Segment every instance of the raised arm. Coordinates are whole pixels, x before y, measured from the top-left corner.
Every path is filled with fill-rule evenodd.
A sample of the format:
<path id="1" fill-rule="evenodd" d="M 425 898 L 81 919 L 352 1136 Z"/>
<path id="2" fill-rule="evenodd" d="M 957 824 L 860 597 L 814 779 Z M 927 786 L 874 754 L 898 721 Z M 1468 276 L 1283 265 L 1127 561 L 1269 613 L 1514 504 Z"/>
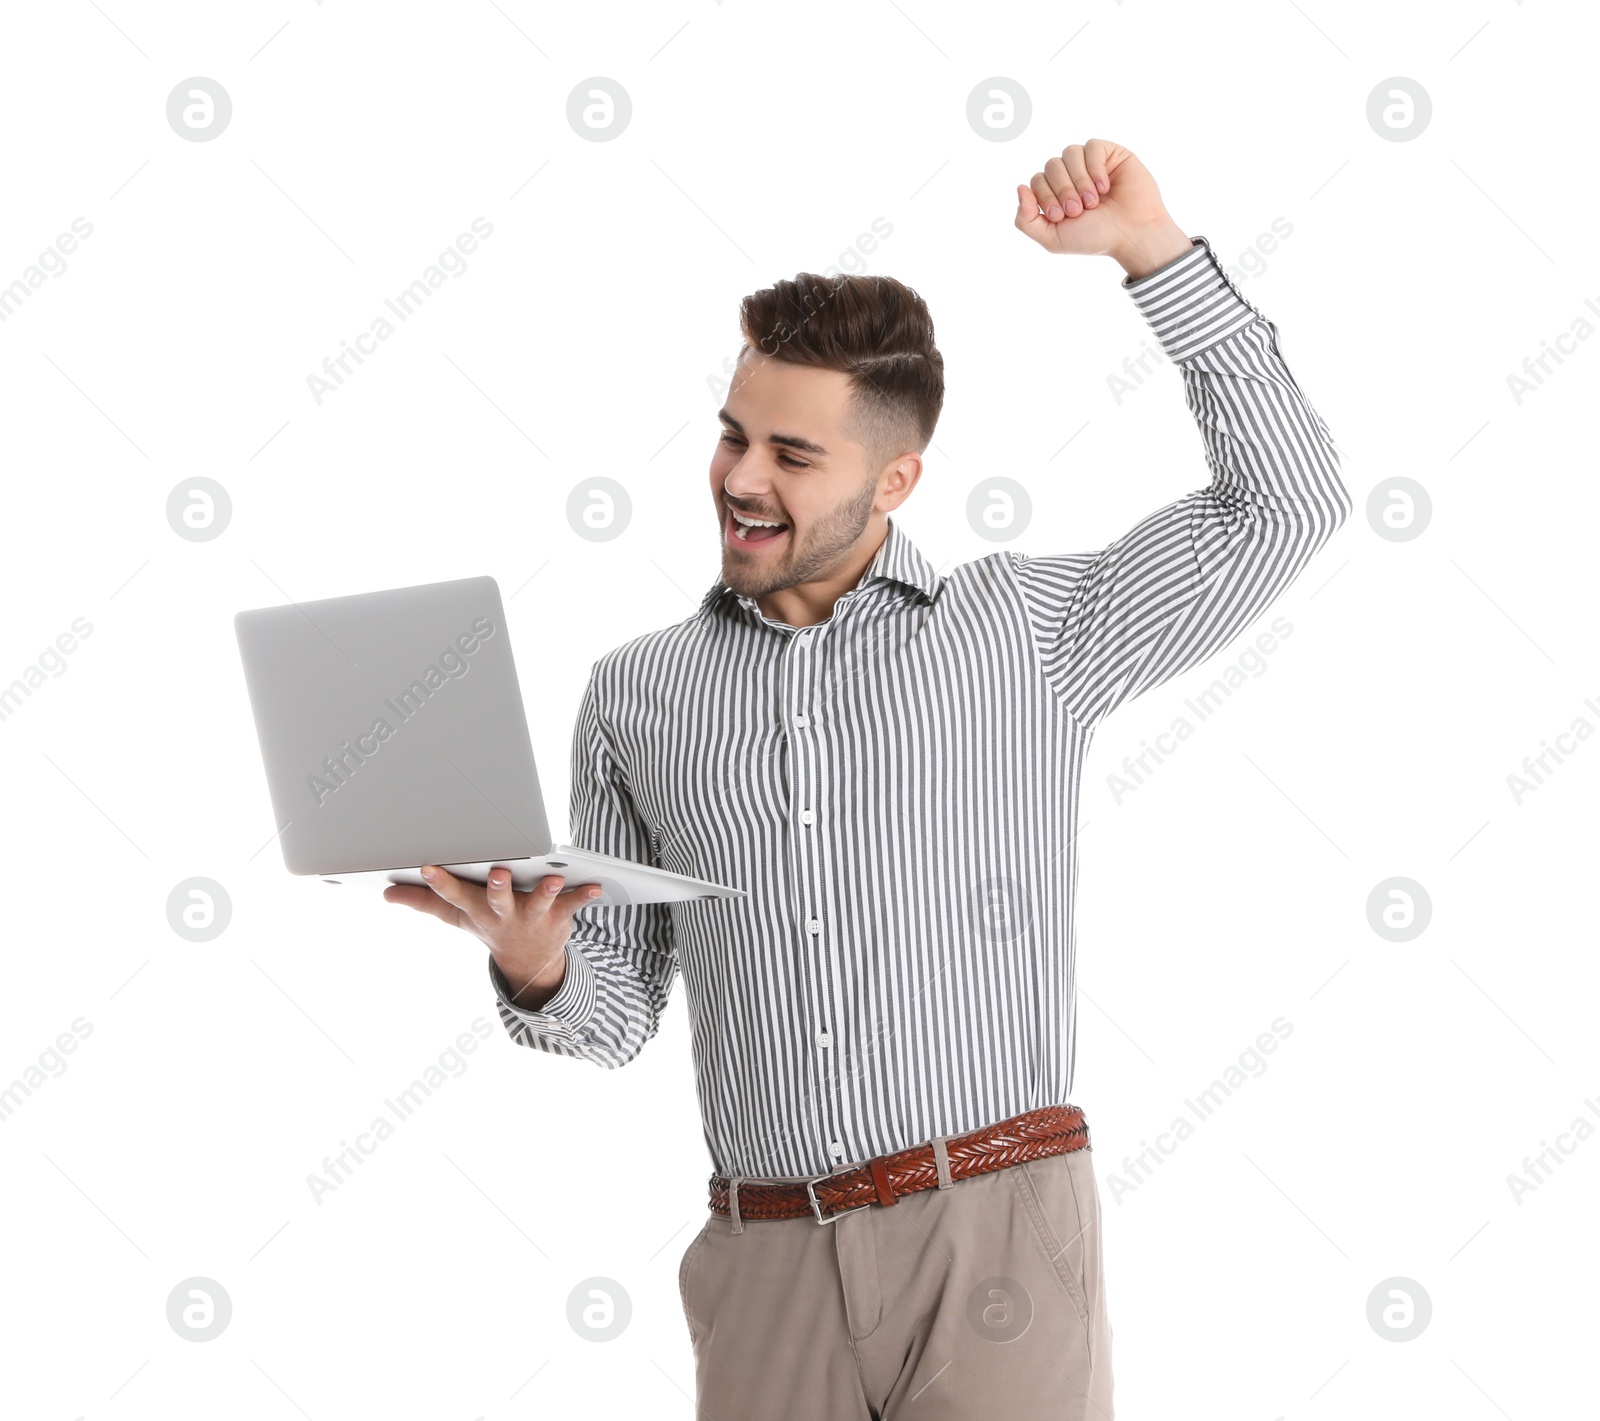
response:
<path id="1" fill-rule="evenodd" d="M 1204 661 L 1239 633 L 1290 584 L 1352 509 L 1332 437 L 1282 359 L 1276 327 L 1244 299 L 1222 271 L 1205 238 L 1186 238 L 1166 214 L 1150 176 L 1128 150 L 1095 141 L 1067 151 L 1019 194 L 1018 227 L 1053 251 L 1106 251 L 1128 272 L 1123 284 L 1182 374 L 1187 404 L 1198 426 L 1212 478 L 1208 486 L 1168 504 L 1100 551 L 1046 556 L 1011 555 L 1029 609 L 1046 672 L 1073 716 L 1090 726 L 1129 699 Z M 1083 192 L 1075 219 L 1053 180 L 1055 166 L 1069 188 Z M 1098 228 L 1062 232 L 1071 222 L 1096 218 L 1107 218 Z M 1116 205 L 1125 183 L 1130 197 Z"/>

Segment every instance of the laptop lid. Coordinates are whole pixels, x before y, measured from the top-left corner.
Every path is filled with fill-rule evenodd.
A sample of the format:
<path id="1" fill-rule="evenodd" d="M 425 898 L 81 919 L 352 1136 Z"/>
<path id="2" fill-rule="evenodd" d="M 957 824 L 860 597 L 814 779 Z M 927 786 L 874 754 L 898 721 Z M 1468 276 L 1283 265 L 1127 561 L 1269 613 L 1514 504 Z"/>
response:
<path id="1" fill-rule="evenodd" d="M 553 849 L 498 587 L 488 576 L 239 612 L 235 626 L 285 864 L 293 874 L 322 874 L 538 856 Z"/>

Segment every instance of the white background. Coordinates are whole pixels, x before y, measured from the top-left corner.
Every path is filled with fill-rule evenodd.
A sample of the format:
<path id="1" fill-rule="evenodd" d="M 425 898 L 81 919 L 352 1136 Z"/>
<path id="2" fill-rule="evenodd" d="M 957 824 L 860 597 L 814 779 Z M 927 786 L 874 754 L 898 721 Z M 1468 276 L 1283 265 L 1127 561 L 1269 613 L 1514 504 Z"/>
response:
<path id="1" fill-rule="evenodd" d="M 1519 1203 L 1506 1180 L 1600 1098 L 1590 878 L 1600 744 L 1592 737 L 1518 804 L 1506 777 L 1600 698 L 1593 630 L 1593 340 L 1518 402 L 1506 379 L 1600 300 L 1592 162 L 1595 16 L 1577 3 L 893 3 L 577 5 L 133 4 L 9 7 L 0 284 L 14 282 L 80 216 L 94 233 L 0 324 L 7 493 L 0 684 L 20 675 L 79 616 L 94 630 L 0 727 L 8 904 L 0 1084 L 26 1071 L 80 1017 L 93 1031 L 0 1125 L 6 1244 L 0 1410 L 15 1417 L 479 1417 L 692 1415 L 693 1366 L 675 1272 L 703 1215 L 706 1174 L 681 992 L 642 1058 L 620 1073 L 515 1048 L 495 1021 L 482 948 L 427 918 L 283 871 L 231 628 L 237 609 L 484 573 L 501 581 L 550 805 L 564 831 L 569 728 L 589 664 L 608 647 L 689 614 L 718 570 L 706 469 L 739 297 L 782 276 L 834 266 L 878 218 L 893 232 L 853 267 L 899 276 L 928 298 L 947 363 L 947 409 L 902 526 L 938 567 L 990 554 L 964 516 L 975 483 L 1002 472 L 1030 489 L 1035 516 L 1015 546 L 1041 553 L 1095 548 L 1209 477 L 1171 365 L 1118 403 L 1106 380 L 1151 337 L 1108 260 L 1050 258 L 1013 230 L 1014 190 L 1066 144 L 1108 136 L 1141 154 L 1184 230 L 1208 237 L 1246 296 L 1278 325 L 1291 368 L 1338 441 L 1357 512 L 1273 611 L 1294 626 L 1266 666 L 1120 804 L 1106 780 L 1255 637 L 1127 707 L 1099 731 L 1084 781 L 1077 1100 L 1092 1122 L 1121 1417 L 1271 1418 L 1589 1415 L 1598 1142 L 1588 1139 Z M 467 266 L 320 405 L 306 381 L 479 216 L 494 226 Z M 350 1180 L 315 1203 L 305 1180 L 479 1017 L 493 1034 Z M 1280 1016 L 1293 1035 L 1137 1188 L 1124 1165 Z M 564 514 L 570 490 L 595 474 L 627 487 L 634 521 L 609 544 L 577 537 Z M 188 943 L 167 926 L 167 894 L 193 875 L 225 885 L 233 919 L 214 942 Z M 184 541 L 166 523 L 168 492 L 199 475 L 229 490 L 233 520 L 213 542 Z M 967 95 L 992 75 L 1023 84 L 1034 110 L 1020 138 L 986 142 L 966 122 Z M 634 116 L 614 142 L 585 142 L 565 119 L 568 93 L 594 75 L 624 87 Z M 233 1321 L 205 1345 L 177 1336 L 164 1311 L 174 1285 L 200 1275 L 227 1289 Z M 1434 906 L 1425 933 L 1395 944 L 1368 926 L 1367 895 L 1392 875 L 1422 883 Z M 166 121 L 167 95 L 192 75 L 226 88 L 233 119 L 213 141 L 183 142 Z M 1412 142 L 1385 141 L 1366 121 L 1367 95 L 1394 75 L 1427 89 L 1433 120 Z M 567 1294 L 594 1275 L 626 1287 L 633 1322 L 603 1346 L 568 1327 Z M 1371 1290 L 1398 1275 L 1426 1289 L 1433 1321 L 1413 1342 L 1380 1338 L 1365 1314 Z M 1368 494 L 1402 474 L 1432 495 L 1427 531 L 1395 543 L 1368 524 Z M 1277 218 L 1293 229 L 1264 259 L 1244 257 Z"/>

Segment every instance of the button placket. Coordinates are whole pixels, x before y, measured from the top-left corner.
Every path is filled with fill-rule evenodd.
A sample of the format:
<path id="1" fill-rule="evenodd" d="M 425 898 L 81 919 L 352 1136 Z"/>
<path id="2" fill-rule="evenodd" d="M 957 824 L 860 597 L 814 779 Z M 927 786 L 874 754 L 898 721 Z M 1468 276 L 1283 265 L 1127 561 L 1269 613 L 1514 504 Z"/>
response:
<path id="1" fill-rule="evenodd" d="M 820 641 L 820 634 L 809 627 L 800 631 L 795 638 L 795 649 L 797 657 L 805 657 L 804 667 L 809 687 L 815 687 L 816 644 Z M 816 816 L 814 810 L 809 805 L 807 795 L 799 795 L 797 801 L 808 806 L 801 809 L 798 822 L 808 827 L 814 824 Z"/>
<path id="2" fill-rule="evenodd" d="M 834 1161 L 844 1158 L 845 1145 L 838 1139 L 838 1103 L 831 1071 L 831 1035 L 820 1024 L 833 1019 L 829 986 L 834 952 L 825 932 L 821 855 L 814 828 L 822 762 L 814 702 L 823 637 L 817 629 L 804 629 L 792 634 L 787 650 L 782 690 L 789 727 L 791 776 L 789 816 L 792 866 L 797 897 L 793 907 L 800 929 L 800 973 L 812 1019 L 819 1024 L 813 1034 L 818 1046 L 812 1053 L 813 1098 L 819 1102 L 814 1127 L 818 1132 L 817 1141 Z"/>

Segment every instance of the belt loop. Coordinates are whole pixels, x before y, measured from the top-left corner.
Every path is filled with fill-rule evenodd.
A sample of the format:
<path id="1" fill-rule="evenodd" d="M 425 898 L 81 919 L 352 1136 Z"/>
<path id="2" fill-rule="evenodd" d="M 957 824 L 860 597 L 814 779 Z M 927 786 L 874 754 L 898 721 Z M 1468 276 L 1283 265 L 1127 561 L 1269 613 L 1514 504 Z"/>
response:
<path id="1" fill-rule="evenodd" d="M 730 1180 L 729 1189 L 729 1208 L 733 1235 L 741 1234 L 744 1230 L 739 1203 L 739 1191 L 743 1176 L 735 1176 Z"/>
<path id="2" fill-rule="evenodd" d="M 945 1137 L 937 1137 L 930 1142 L 934 1152 L 939 1189 L 944 1190 L 953 1187 L 952 1179 Z"/>

